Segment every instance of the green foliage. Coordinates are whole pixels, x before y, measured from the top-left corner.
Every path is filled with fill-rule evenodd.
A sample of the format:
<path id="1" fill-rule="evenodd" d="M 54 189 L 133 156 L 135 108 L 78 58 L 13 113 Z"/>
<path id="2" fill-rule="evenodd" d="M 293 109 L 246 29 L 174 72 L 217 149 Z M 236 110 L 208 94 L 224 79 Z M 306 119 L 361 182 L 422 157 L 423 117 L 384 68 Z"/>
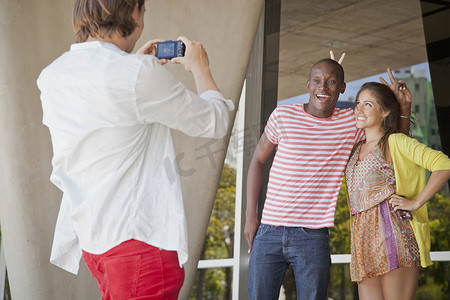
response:
<path id="1" fill-rule="evenodd" d="M 330 246 L 332 254 L 350 254 L 350 231 L 351 227 L 350 220 L 350 214 L 348 204 L 348 197 L 345 179 L 341 186 L 336 206 L 334 227 L 330 228 Z M 328 289 L 328 293 L 330 298 L 343 300 L 348 299 L 353 299 L 353 294 L 356 287 L 356 283 L 352 283 L 350 277 L 349 264 L 335 264 L 337 265 L 332 265 L 331 272 L 330 284 Z"/>
<path id="2" fill-rule="evenodd" d="M 330 228 L 330 245 L 332 254 L 346 254 L 350 253 L 350 214 L 348 206 L 346 183 L 344 180 L 341 186 L 336 206 L 335 218 L 335 222 L 334 227 Z"/>
<path id="3" fill-rule="evenodd" d="M 441 300 L 448 299 L 446 296 L 445 292 L 442 291 L 440 285 L 435 283 L 435 282 L 432 274 L 426 271 L 421 271 L 420 274 L 419 278 L 420 276 L 419 282 L 423 280 L 422 284 L 419 283 L 419 287 L 416 293 L 416 295 L 415 299 L 418 300 L 430 300 L 437 299 L 435 300 L 443 299 Z"/>
<path id="4" fill-rule="evenodd" d="M 428 203 L 428 210 L 430 223 L 431 241 L 431 251 L 450 251 L 450 246 L 449 234 L 450 230 L 450 221 L 449 217 L 450 213 L 450 198 L 442 193 L 437 193 Z M 448 299 L 443 295 L 450 295 L 450 262 L 434 262 L 431 266 L 419 272 L 419 288 L 417 294 L 417 299 L 425 299 L 429 300 L 434 299 Z"/>
<path id="5" fill-rule="evenodd" d="M 437 193 L 428 203 L 428 210 L 430 222 L 432 249 L 443 251 L 450 251 L 450 242 L 449 238 L 450 226 L 450 220 L 448 216 L 450 215 L 450 197 L 446 196 L 442 193 Z"/>
<path id="6" fill-rule="evenodd" d="M 223 169 L 217 193 L 213 210 L 206 235 L 201 256 L 201 259 L 220 259 L 233 257 L 233 250 L 235 214 L 236 178 L 236 170 L 226 165 Z M 231 299 L 232 268 L 223 268 L 219 269 L 202 269 L 197 271 L 195 283 L 191 292 L 190 299 Z"/>
<path id="7" fill-rule="evenodd" d="M 223 170 L 216 197 L 213 211 L 210 220 L 205 240 L 205 244 L 204 259 L 213 259 L 228 258 L 233 256 L 234 219 L 235 213 L 236 178 L 236 170 L 225 165 Z"/>

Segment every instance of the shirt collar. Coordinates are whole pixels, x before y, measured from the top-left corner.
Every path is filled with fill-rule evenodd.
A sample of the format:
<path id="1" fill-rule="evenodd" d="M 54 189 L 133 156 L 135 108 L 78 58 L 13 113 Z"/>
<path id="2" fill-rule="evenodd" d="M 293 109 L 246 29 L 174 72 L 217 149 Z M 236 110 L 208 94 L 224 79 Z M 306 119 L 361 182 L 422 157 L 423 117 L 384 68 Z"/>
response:
<path id="1" fill-rule="evenodd" d="M 76 43 L 72 44 L 70 48 L 71 51 L 76 50 L 88 49 L 101 48 L 107 48 L 114 51 L 121 52 L 125 52 L 112 43 L 105 42 L 99 41 L 86 41 L 88 42 Z"/>

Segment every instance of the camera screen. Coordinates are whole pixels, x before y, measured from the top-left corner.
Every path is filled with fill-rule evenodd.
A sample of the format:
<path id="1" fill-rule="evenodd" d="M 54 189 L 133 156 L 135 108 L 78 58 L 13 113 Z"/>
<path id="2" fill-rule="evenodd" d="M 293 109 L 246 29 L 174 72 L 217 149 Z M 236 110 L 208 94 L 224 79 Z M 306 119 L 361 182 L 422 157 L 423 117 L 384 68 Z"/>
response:
<path id="1" fill-rule="evenodd" d="M 169 42 L 165 43 L 162 43 L 158 44 L 157 51 L 157 57 L 160 58 L 169 58 L 176 57 L 176 43 L 174 42 Z"/>

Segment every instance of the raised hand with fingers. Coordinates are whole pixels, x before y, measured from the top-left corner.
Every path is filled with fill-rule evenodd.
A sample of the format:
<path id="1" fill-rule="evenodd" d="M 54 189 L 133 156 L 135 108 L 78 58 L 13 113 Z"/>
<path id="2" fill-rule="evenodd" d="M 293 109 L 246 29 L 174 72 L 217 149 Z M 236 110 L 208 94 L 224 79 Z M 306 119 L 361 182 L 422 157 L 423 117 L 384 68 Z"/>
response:
<path id="1" fill-rule="evenodd" d="M 406 115 L 404 114 L 407 113 L 406 116 L 410 116 L 410 106 L 411 108 L 412 97 L 410 92 L 406 85 L 402 80 L 396 81 L 394 77 L 390 68 L 387 68 L 387 72 L 390 79 L 391 85 L 387 82 L 381 77 L 379 78 L 381 82 L 387 86 L 391 89 L 400 105 L 402 115 Z"/>
<path id="2" fill-rule="evenodd" d="M 338 62 L 338 63 L 342 65 L 343 62 L 345 58 L 346 54 L 345 51 L 341 56 Z M 330 50 L 330 57 L 331 59 L 336 61 L 333 50 Z"/>

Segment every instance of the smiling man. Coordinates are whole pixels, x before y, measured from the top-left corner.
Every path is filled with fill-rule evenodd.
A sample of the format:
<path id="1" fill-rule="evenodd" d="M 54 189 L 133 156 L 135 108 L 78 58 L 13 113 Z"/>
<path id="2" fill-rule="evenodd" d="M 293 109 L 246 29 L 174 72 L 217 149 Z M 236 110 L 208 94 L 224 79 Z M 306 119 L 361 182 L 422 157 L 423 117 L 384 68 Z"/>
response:
<path id="1" fill-rule="evenodd" d="M 363 137 L 363 131 L 356 128 L 352 109 L 335 109 L 340 93 L 345 92 L 344 73 L 342 66 L 332 59 L 325 59 L 318 62 L 312 67 L 307 85 L 310 96 L 308 103 L 282 106 L 277 107 L 271 115 L 254 154 L 248 171 L 246 220 L 245 233 L 251 253 L 249 280 L 249 293 L 251 299 L 277 299 L 284 275 L 288 267 L 292 264 L 296 281 L 298 299 L 326 299 L 331 264 L 328 232 L 328 228 L 334 225 L 335 206 L 343 176 L 343 171 L 354 143 Z M 264 166 L 276 146 L 278 147 L 271 169 L 261 224 L 257 217 L 257 203 Z"/>
<path id="2" fill-rule="evenodd" d="M 333 60 L 329 59 L 325 59 L 314 64 L 310 72 L 309 79 L 307 82 L 307 86 L 310 96 L 309 103 L 305 105 L 305 111 L 311 115 L 320 118 L 327 118 L 331 116 L 335 108 L 340 93 L 344 93 L 346 86 L 344 79 L 344 71 L 341 65 Z"/>
<path id="3" fill-rule="evenodd" d="M 249 276 L 249 291 L 250 299 L 277 299 L 285 272 L 290 264 L 293 267 L 297 289 L 297 299 L 327 299 L 327 289 L 329 281 L 331 264 L 328 228 L 334 225 L 335 207 L 343 177 L 343 172 L 354 143 L 364 138 L 364 132 L 356 127 L 353 109 L 335 109 L 340 93 L 345 92 L 344 71 L 341 65 L 333 59 L 323 59 L 312 66 L 307 84 L 310 96 L 308 104 L 296 104 L 277 107 L 270 116 L 264 131 L 256 148 L 248 171 L 247 188 L 247 200 L 245 234 L 251 254 Z M 276 154 L 270 172 L 266 197 L 261 222 L 257 218 L 257 204 L 265 163 L 277 147 Z M 409 111 L 411 103 L 403 103 L 401 111 Z M 391 83 L 396 82 L 390 73 Z"/>

